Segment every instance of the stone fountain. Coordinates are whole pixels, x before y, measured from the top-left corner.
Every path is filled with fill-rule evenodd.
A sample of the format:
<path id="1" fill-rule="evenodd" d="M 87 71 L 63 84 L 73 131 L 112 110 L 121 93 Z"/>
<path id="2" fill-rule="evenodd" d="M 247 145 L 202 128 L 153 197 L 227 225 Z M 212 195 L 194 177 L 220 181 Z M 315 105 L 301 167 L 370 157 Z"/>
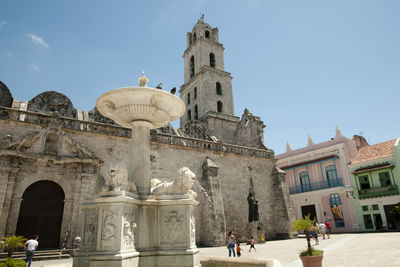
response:
<path id="1" fill-rule="evenodd" d="M 198 203 L 195 199 L 196 193 L 190 190 L 195 176 L 188 168 L 184 167 L 180 169 L 174 182 L 164 182 L 156 179 L 151 182 L 150 171 L 150 130 L 164 125 L 181 117 L 185 111 L 185 105 L 181 99 L 165 91 L 147 87 L 148 79 L 143 75 L 139 80 L 139 86 L 115 89 L 105 93 L 98 98 L 96 106 L 100 113 L 121 125 L 132 129 L 132 134 L 128 168 L 119 165 L 110 167 L 107 187 L 99 197 L 87 201 L 81 206 L 84 215 L 81 247 L 74 257 L 74 266 L 106 267 L 123 266 L 154 266 L 161 267 L 200 266 L 198 250 L 195 244 L 195 219 L 193 215 L 194 208 Z"/>

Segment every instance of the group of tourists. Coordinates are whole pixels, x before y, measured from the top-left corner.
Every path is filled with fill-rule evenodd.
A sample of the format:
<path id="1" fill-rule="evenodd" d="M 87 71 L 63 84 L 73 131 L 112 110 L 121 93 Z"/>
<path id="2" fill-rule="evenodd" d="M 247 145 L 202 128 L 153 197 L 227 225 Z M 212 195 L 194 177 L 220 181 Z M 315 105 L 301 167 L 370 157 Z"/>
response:
<path id="1" fill-rule="evenodd" d="M 243 250 L 240 246 L 240 245 L 239 241 L 238 243 L 235 237 L 232 233 L 232 231 L 230 231 L 227 236 L 226 239 L 226 244 L 229 252 L 229 256 L 230 258 L 232 254 L 233 256 L 234 257 L 240 257 Z M 252 236 L 249 241 L 250 245 L 249 251 L 250 253 L 252 248 L 253 249 L 256 251 L 255 245 L 255 241 Z"/>
<path id="2" fill-rule="evenodd" d="M 324 240 L 326 235 L 328 239 L 330 239 L 331 229 L 329 222 L 325 221 L 327 222 L 321 222 L 319 223 L 315 222 L 313 226 L 310 229 L 310 233 L 315 242 L 315 245 L 319 245 L 319 241 L 318 236 L 320 233 Z"/>

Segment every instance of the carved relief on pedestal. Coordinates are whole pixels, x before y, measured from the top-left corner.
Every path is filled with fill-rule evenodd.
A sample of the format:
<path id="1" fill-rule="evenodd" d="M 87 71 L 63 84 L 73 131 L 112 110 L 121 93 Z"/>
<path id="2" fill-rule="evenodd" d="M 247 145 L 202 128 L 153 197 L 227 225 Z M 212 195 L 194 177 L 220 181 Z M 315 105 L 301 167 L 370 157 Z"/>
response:
<path id="1" fill-rule="evenodd" d="M 97 229 L 98 219 L 97 211 L 92 210 L 96 212 L 92 213 L 89 213 L 85 215 L 84 233 L 82 234 L 84 235 L 83 240 L 83 246 L 95 246 L 96 244 Z"/>
<path id="2" fill-rule="evenodd" d="M 134 244 L 134 233 L 137 227 L 137 223 L 136 225 L 135 220 L 134 214 L 130 213 L 127 213 L 122 217 L 123 221 L 123 242 L 124 246 L 133 246 Z"/>
<path id="3" fill-rule="evenodd" d="M 195 218 L 193 214 L 192 214 L 190 218 L 190 243 L 193 245 L 195 245 L 195 238 L 196 234 L 195 225 Z"/>
<path id="4" fill-rule="evenodd" d="M 173 244 L 180 243 L 185 241 L 184 235 L 185 233 L 183 228 L 181 227 L 185 225 L 184 224 L 185 219 L 183 215 L 181 215 L 176 211 L 171 211 L 166 214 L 163 217 L 161 237 L 161 243 L 166 244 Z"/>
<path id="5" fill-rule="evenodd" d="M 109 210 L 105 210 L 103 216 L 103 221 L 101 239 L 104 241 L 108 241 L 112 240 L 116 238 L 116 232 L 117 228 L 114 221 L 114 219 L 115 215 L 117 214 Z"/>

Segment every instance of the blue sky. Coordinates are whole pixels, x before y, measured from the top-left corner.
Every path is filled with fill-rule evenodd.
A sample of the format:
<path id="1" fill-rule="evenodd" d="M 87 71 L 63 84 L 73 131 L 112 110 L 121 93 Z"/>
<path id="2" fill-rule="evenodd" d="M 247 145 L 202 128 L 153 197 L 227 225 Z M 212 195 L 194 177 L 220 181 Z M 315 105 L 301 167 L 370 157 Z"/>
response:
<path id="1" fill-rule="evenodd" d="M 315 143 L 325 141 L 334 136 L 337 124 L 346 137 L 362 133 L 371 144 L 389 140 L 400 136 L 399 114 L 400 68 L 400 1 L 342 0 L 323 1 L 277 0 L 219 1 L 213 0 L 191 1 L 178 0 L 170 1 L 108 1 L 102 0 L 82 1 L 26 1 L 0 0 L 0 78 L 9 88 L 16 99 L 29 100 L 41 92 L 49 90 L 59 91 L 69 97 L 76 108 L 83 110 L 92 109 L 98 96 L 111 89 L 137 84 L 137 80 L 143 69 L 150 80 L 149 86 L 155 86 L 161 81 L 165 90 L 183 85 L 183 63 L 182 54 L 186 47 L 186 32 L 190 31 L 200 16 L 205 13 L 205 22 L 219 28 L 220 42 L 225 46 L 225 70 L 232 74 L 235 106 L 235 115 L 241 116 L 245 107 L 255 115 L 260 116 L 266 125 L 264 142 L 278 154 L 285 151 L 287 139 L 294 149 L 307 145 L 307 134 L 311 133 Z"/>

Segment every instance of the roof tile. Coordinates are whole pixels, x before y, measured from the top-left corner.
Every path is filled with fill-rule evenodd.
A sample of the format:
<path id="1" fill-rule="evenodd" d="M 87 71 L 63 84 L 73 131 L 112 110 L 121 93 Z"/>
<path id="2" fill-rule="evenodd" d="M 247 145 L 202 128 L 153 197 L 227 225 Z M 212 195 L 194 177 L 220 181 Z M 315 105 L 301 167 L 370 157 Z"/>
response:
<path id="1" fill-rule="evenodd" d="M 393 156 L 393 150 L 396 140 L 397 139 L 392 140 L 376 144 L 375 145 L 365 146 L 361 148 L 355 158 L 353 159 L 352 164 L 354 164 L 368 161 Z"/>

